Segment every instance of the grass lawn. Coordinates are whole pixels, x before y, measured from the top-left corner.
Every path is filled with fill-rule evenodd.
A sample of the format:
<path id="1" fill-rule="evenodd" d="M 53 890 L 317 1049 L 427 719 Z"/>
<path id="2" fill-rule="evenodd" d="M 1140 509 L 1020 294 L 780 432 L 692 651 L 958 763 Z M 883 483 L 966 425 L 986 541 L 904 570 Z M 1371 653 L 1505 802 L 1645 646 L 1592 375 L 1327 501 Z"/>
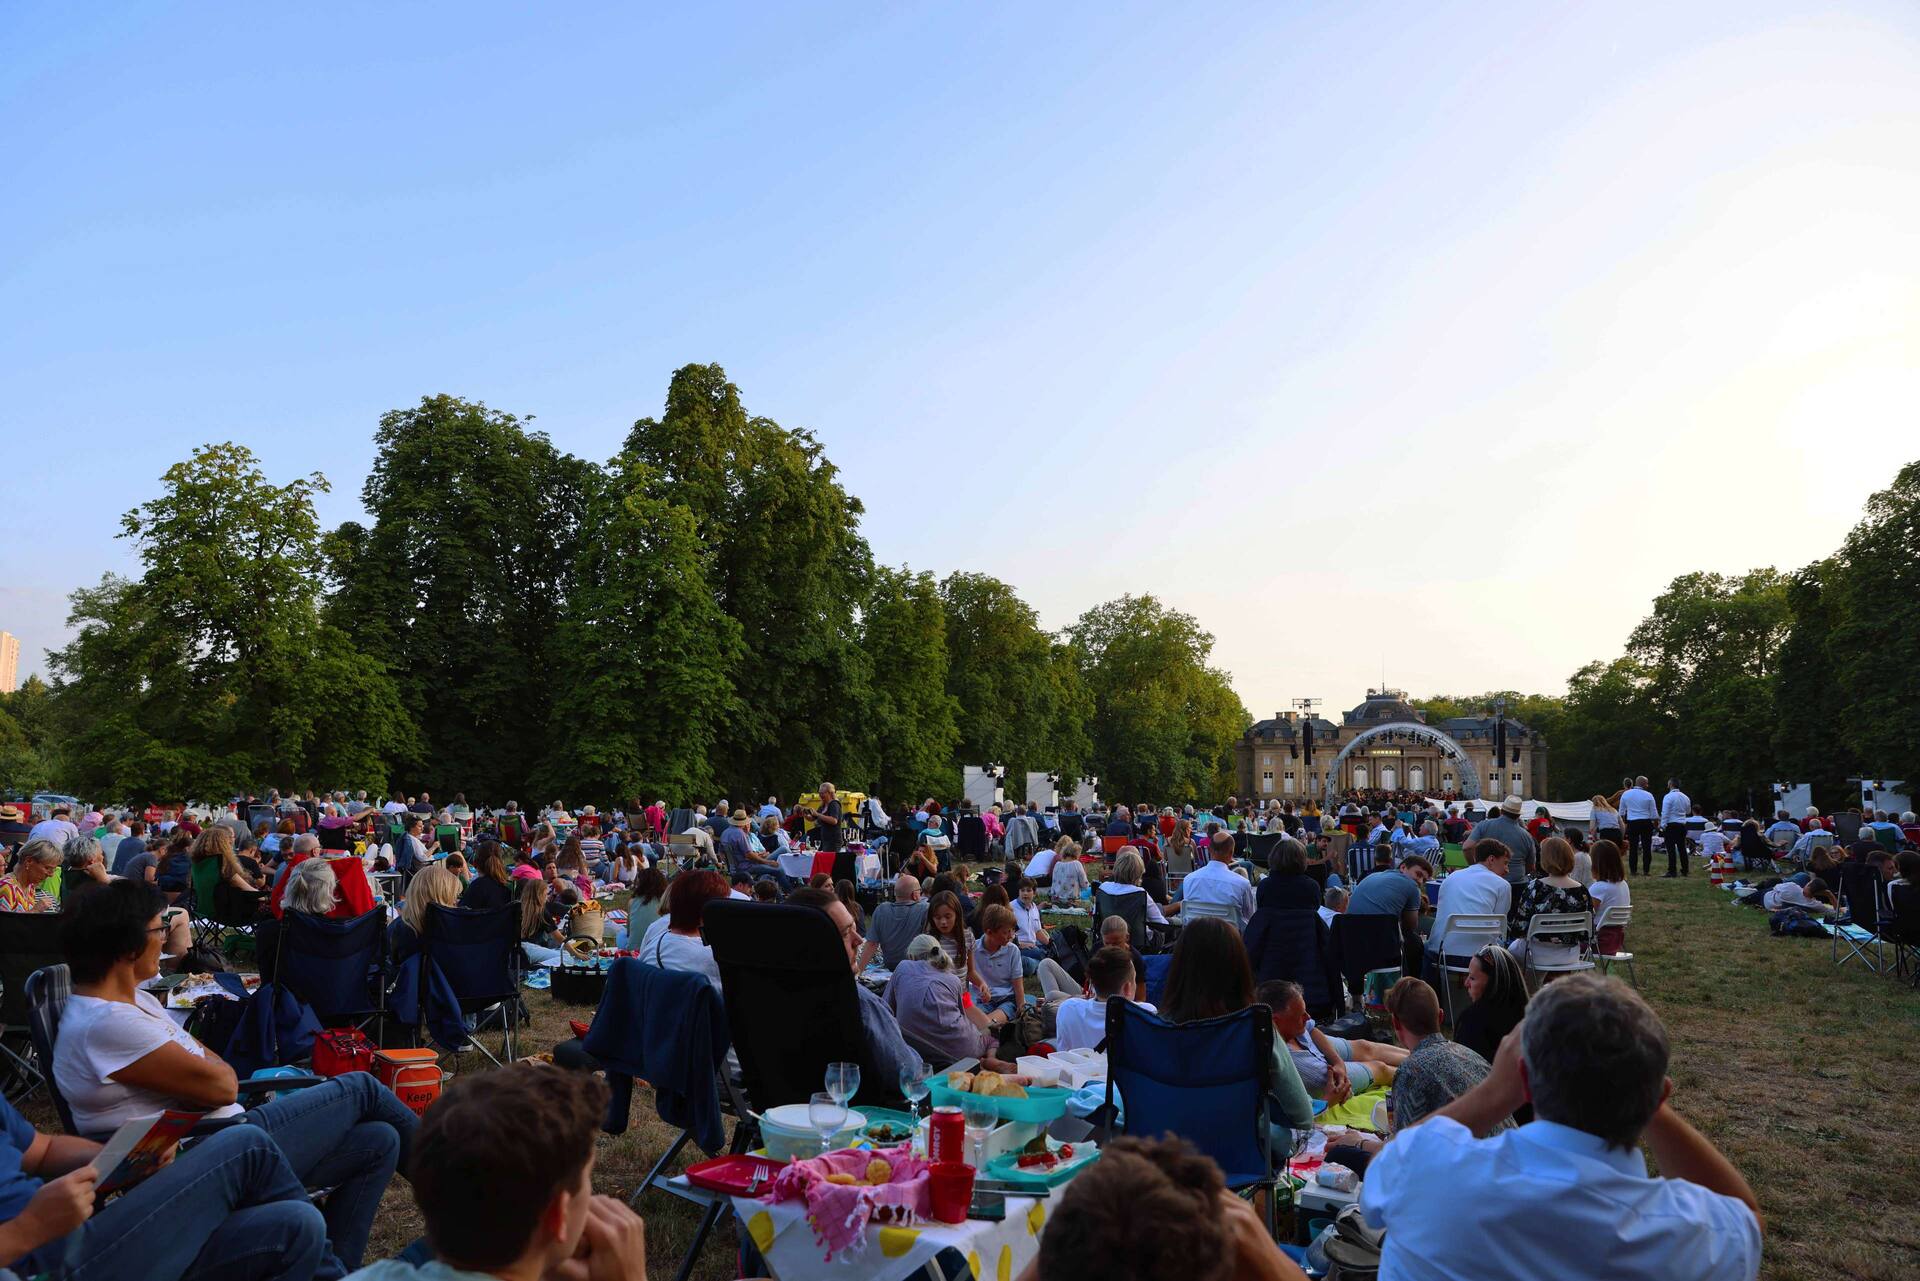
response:
<path id="1" fill-rule="evenodd" d="M 1913 1189 L 1920 1186 L 1920 1098 L 1905 1083 L 1920 1036 L 1920 993 L 1851 964 L 1834 968 L 1826 941 L 1771 938 L 1763 912 L 1735 907 L 1699 875 L 1681 881 L 1636 880 L 1636 922 L 1630 934 L 1641 990 L 1665 1021 L 1673 1041 L 1674 1105 L 1731 1156 L 1757 1190 L 1767 1219 L 1765 1277 L 1903 1281 L 1920 1275 L 1920 1238 L 1906 1226 Z M 639 1089 L 628 1133 L 602 1138 L 594 1180 L 600 1191 L 626 1199 L 673 1135 L 652 1113 L 649 1091 Z M 652 1277 L 671 1277 L 699 1219 L 694 1207 L 654 1191 L 639 1206 L 647 1222 Z M 395 1181 L 375 1228 L 370 1258 L 395 1253 L 421 1231 L 405 1182 Z M 590 1013 L 528 992 L 534 1024 L 523 1043 L 531 1052 L 569 1037 L 566 1020 Z M 734 1276 L 733 1233 L 725 1226 L 714 1233 L 693 1275 L 707 1281 Z M 50 1107 L 39 1097 L 24 1110 L 42 1129 L 57 1129 Z M 458 1074 L 483 1070 L 484 1060 L 468 1055 L 455 1066 Z"/>

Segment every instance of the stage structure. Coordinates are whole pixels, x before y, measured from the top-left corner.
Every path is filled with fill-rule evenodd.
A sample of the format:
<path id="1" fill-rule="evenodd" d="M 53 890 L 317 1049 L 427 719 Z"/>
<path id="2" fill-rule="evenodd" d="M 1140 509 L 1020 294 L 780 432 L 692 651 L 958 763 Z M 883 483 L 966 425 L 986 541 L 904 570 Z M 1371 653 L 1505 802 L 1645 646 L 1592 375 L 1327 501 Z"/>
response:
<path id="1" fill-rule="evenodd" d="M 1058 785 L 1060 777 L 1057 772 L 1039 772 L 1029 771 L 1026 776 L 1025 800 L 1030 803 L 1039 803 L 1044 810 L 1057 808 L 1059 801 Z"/>
<path id="2" fill-rule="evenodd" d="M 1004 801 L 1004 790 L 1002 784 L 1006 767 L 996 764 L 988 764 L 983 766 L 963 766 L 963 793 L 967 802 L 977 810 L 985 810 Z"/>

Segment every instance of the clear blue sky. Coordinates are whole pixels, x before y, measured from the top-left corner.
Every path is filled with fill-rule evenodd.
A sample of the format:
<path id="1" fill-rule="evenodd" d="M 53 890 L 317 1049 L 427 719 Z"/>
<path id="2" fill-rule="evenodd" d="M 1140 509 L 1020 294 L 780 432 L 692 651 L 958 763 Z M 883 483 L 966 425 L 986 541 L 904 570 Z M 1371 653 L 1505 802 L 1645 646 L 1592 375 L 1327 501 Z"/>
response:
<path id="1" fill-rule="evenodd" d="M 1414 690 L 1556 689 L 1583 660 L 1611 655 L 1667 578 L 1686 570 L 1800 565 L 1834 547 L 1870 492 L 1920 449 L 1920 9 L 1910 4 L 1045 5 L 357 6 L 22 4 L 0 9 L 0 424 L 11 481 L 0 519 L 0 625 L 23 637 L 23 667 L 63 639 L 66 592 L 133 563 L 115 520 L 197 443 L 242 440 L 278 479 L 319 468 L 334 482 L 327 520 L 355 516 L 378 414 L 442 391 L 535 416 L 566 450 L 605 458 L 685 361 L 724 363 L 755 411 L 818 432 L 869 509 L 867 532 L 883 561 L 1006 577 L 1056 626 L 1120 591 L 1151 591 L 1201 617 L 1256 716 L 1305 694 L 1346 705 L 1381 677 Z"/>

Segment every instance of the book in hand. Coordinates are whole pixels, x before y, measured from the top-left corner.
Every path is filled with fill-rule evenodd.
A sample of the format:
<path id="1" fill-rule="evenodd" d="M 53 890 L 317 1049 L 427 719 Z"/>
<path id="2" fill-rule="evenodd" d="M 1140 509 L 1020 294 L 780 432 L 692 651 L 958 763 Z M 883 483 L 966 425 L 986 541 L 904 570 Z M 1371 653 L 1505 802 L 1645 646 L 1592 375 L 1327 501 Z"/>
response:
<path id="1" fill-rule="evenodd" d="M 91 1163 L 99 1176 L 95 1194 L 103 1196 L 133 1186 L 156 1171 L 166 1154 L 207 1114 L 203 1112 L 168 1110 L 157 1115 L 132 1119 L 122 1124 L 106 1142 Z"/>

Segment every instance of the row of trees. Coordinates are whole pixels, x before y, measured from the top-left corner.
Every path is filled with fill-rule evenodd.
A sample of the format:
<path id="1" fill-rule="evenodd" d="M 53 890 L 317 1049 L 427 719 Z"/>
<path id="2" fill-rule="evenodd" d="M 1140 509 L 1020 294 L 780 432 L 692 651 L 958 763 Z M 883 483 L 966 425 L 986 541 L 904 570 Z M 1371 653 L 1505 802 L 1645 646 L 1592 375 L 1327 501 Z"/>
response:
<path id="1" fill-rule="evenodd" d="M 1096 774 L 1120 793 L 1202 799 L 1230 789 L 1230 747 L 1249 720 L 1196 621 L 1145 596 L 1109 601 L 1054 635 L 1007 584 L 980 574 L 931 575 L 876 563 L 860 528 L 862 509 L 813 435 L 749 413 L 718 365 L 691 365 L 674 373 L 662 414 L 636 421 L 620 452 L 604 465 L 572 457 L 516 416 L 444 395 L 382 417 L 362 500 L 369 519 L 324 531 L 313 506 L 323 476 L 273 484 L 242 445 L 209 445 L 165 473 L 160 494 L 123 518 L 144 572 L 73 593 L 71 643 L 50 655 L 55 685 L 32 687 L 33 730 L 0 705 L 0 786 L 60 785 L 100 796 L 212 796 L 259 785 L 425 789 L 490 799 L 793 794 L 825 777 L 894 798 L 957 792 L 960 761 Z"/>
<path id="2" fill-rule="evenodd" d="M 1718 806 L 1765 805 L 1771 782 L 1811 783 L 1817 803 L 1830 806 L 1858 797 L 1849 777 L 1899 778 L 1920 784 L 1920 461 L 1902 468 L 1891 486 L 1871 495 L 1863 518 L 1833 554 L 1789 574 L 1765 567 L 1740 575 L 1691 573 L 1675 578 L 1629 637 L 1624 655 L 1584 665 L 1570 677 L 1564 697 L 1506 693 L 1509 713 L 1548 736 L 1553 791 L 1568 799 L 1614 791 L 1623 772 L 1679 776 L 1695 799 Z M 1483 712 L 1495 694 L 1421 701 L 1431 718 Z"/>

